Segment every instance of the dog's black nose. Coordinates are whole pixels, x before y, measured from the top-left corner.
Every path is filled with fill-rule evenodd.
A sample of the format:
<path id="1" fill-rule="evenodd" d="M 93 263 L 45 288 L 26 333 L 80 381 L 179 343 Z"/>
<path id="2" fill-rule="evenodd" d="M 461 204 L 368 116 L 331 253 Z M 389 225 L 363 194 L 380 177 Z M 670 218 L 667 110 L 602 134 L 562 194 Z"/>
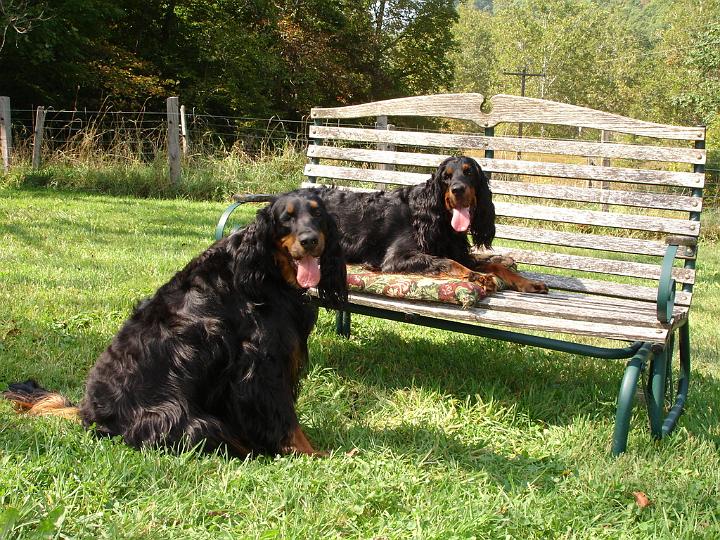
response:
<path id="1" fill-rule="evenodd" d="M 317 234 L 313 233 L 307 233 L 299 235 L 299 240 L 301 245 L 305 248 L 315 248 L 318 244 L 318 238 Z"/>
<path id="2" fill-rule="evenodd" d="M 451 190 L 454 195 L 462 195 L 465 191 L 465 186 L 460 184 L 461 185 L 455 185 L 451 186 Z"/>

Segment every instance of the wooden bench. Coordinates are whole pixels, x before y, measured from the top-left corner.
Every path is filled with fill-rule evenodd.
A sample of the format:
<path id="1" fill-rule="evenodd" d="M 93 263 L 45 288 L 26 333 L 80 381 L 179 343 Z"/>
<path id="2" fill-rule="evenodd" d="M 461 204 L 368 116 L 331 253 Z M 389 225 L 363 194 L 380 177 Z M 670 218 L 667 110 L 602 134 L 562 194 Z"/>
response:
<path id="1" fill-rule="evenodd" d="M 645 396 L 652 436 L 659 439 L 673 431 L 686 402 L 690 375 L 689 316 L 694 283 L 706 154 L 704 148 L 705 128 L 655 124 L 581 107 L 525 97 L 497 95 L 487 100 L 480 94 L 447 94 L 396 99 L 345 107 L 312 109 L 305 187 L 323 183 L 355 189 L 384 188 L 427 181 L 430 172 L 447 156 L 465 154 L 476 158 L 490 179 L 497 216 L 496 253 L 512 257 L 528 277 L 545 281 L 552 290 L 546 295 L 502 291 L 492 294 L 472 309 L 351 292 L 347 313 L 338 313 L 338 331 L 349 336 L 351 312 L 606 359 L 629 359 L 619 388 L 612 454 L 625 452 L 633 402 L 639 380 L 646 375 Z M 247 199 L 241 198 L 224 213 L 217 232 L 221 236 L 230 212 Z M 392 119 L 394 126 L 376 128 L 375 117 Z M 521 125 L 526 137 L 516 136 Z M 418 125 L 436 129 L 416 129 Z"/>

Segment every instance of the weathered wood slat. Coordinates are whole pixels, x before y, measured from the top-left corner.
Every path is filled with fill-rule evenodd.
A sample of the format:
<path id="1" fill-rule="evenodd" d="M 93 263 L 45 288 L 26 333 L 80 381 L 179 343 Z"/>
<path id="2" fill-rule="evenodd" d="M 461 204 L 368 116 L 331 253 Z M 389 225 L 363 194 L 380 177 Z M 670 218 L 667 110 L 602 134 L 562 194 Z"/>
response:
<path id="1" fill-rule="evenodd" d="M 571 201 L 667 210 L 700 212 L 702 208 L 702 199 L 698 197 L 634 191 L 574 187 L 550 184 L 535 184 L 523 182 L 505 181 L 492 179 L 491 188 L 493 194 L 542 198 Z"/>
<path id="2" fill-rule="evenodd" d="M 416 152 L 386 151 L 364 148 L 357 148 L 314 144 L 308 146 L 307 153 L 308 157 L 322 158 L 327 159 L 379 163 L 393 165 L 408 165 L 434 168 L 442 161 L 451 155 L 449 154 L 436 154 Z"/>
<path id="3" fill-rule="evenodd" d="M 379 116 L 412 116 L 453 118 L 472 121 L 478 123 L 484 122 L 486 115 L 480 110 L 485 99 L 483 95 L 475 93 L 463 93 L 459 94 L 441 94 L 392 99 L 356 105 L 330 108 L 315 107 L 311 109 L 311 119 L 346 119 Z"/>
<path id="4" fill-rule="evenodd" d="M 657 265 L 619 260 L 604 259 L 566 254 L 534 251 L 512 248 L 498 247 L 494 249 L 498 254 L 512 257 L 516 262 L 541 266 L 569 269 L 590 272 L 648 279 L 659 280 L 662 266 Z M 671 274 L 675 280 L 682 283 L 695 283 L 695 274 L 694 270 L 678 267 L 674 267 Z"/>
<path id="5" fill-rule="evenodd" d="M 467 309 L 434 303 L 415 301 L 406 301 L 355 293 L 351 293 L 348 300 L 353 304 L 390 310 L 408 314 L 414 314 L 450 320 L 489 325 L 545 331 L 631 341 L 664 342 L 668 332 L 667 328 L 658 328 L 591 321 L 574 320 L 495 310 L 480 307 Z"/>
<path id="6" fill-rule="evenodd" d="M 319 126 L 310 126 L 309 138 L 325 140 L 336 140 L 430 147 L 504 151 L 596 157 L 634 159 L 699 164 L 706 163 L 706 150 L 689 148 L 661 147 L 611 143 L 505 137 L 488 137 L 483 135 L 416 132 L 398 130 L 388 131 L 349 127 Z"/>
<path id="7" fill-rule="evenodd" d="M 398 171 L 383 171 L 375 169 L 365 169 L 313 164 L 307 164 L 304 169 L 304 174 L 309 177 L 316 177 L 379 183 L 384 184 L 413 185 L 424 182 L 430 178 L 430 175 L 426 173 L 417 173 Z"/>
<path id="8" fill-rule="evenodd" d="M 699 222 L 669 218 L 575 209 L 561 207 L 495 202 L 495 209 L 498 216 L 521 218 L 556 222 L 593 225 L 607 227 L 658 232 L 688 236 L 698 236 L 700 228 Z"/>
<path id="9" fill-rule="evenodd" d="M 700 140 L 704 138 L 703 128 L 675 126 L 653 123 L 577 106 L 554 102 L 546 100 L 500 94 L 489 98 L 493 108 L 489 114 L 482 112 L 482 105 L 485 100 L 484 95 L 468 93 L 466 94 L 443 94 L 393 99 L 358 105 L 330 108 L 312 108 L 311 118 L 343 119 L 385 115 L 390 116 L 434 116 L 470 120 L 483 127 L 492 126 L 502 122 L 517 122 L 555 124 L 587 127 L 640 135 L 673 139 Z"/>
<path id="10" fill-rule="evenodd" d="M 686 208 L 667 208 L 673 206 L 673 197 L 665 194 L 638 193 L 636 198 L 634 192 L 571 187 L 546 184 L 531 184 L 520 182 L 499 181 L 491 181 L 491 188 L 495 194 L 548 198 L 560 200 L 575 200 L 579 202 L 601 202 L 626 206 L 647 207 L 666 209 L 686 210 Z M 427 181 L 430 177 L 430 173 L 421 173 L 398 171 L 383 171 L 377 170 L 314 164 L 305 165 L 304 174 L 309 177 L 315 177 L 368 182 L 379 184 L 413 185 Z M 701 199 L 690 197 L 677 197 L 679 207 L 692 207 L 695 201 L 701 206 Z M 639 227 L 643 230 L 655 230 L 664 231 L 664 229 L 647 229 Z M 605 212 L 601 215 L 610 216 L 616 215 Z M 694 225 L 681 229 L 698 228 Z M 674 222 L 685 222 L 675 218 Z M 679 231 L 678 234 L 687 234 Z"/>
<path id="11" fill-rule="evenodd" d="M 544 281 L 551 289 L 555 288 L 563 290 L 603 295 L 611 297 L 642 300 L 655 302 L 657 298 L 657 289 L 653 287 L 615 283 L 611 281 L 606 281 L 534 272 L 521 271 L 520 274 L 530 279 Z M 675 298 L 675 304 L 681 306 L 690 306 L 692 294 L 678 291 Z"/>
<path id="12" fill-rule="evenodd" d="M 496 238 L 515 240 L 545 244 L 633 254 L 640 255 L 664 256 L 667 247 L 665 242 L 642 239 L 560 231 L 548 229 L 530 228 L 501 224 L 497 224 L 496 229 Z M 678 258 L 693 258 L 693 256 L 687 256 L 685 250 L 680 249 L 678 253 Z"/>
<path id="13" fill-rule="evenodd" d="M 487 172 L 589 180 L 603 180 L 617 182 L 658 185 L 693 187 L 700 188 L 704 186 L 704 175 L 699 173 L 595 166 L 512 160 L 476 158 L 481 167 Z M 445 154 L 437 154 L 381 151 L 369 149 L 314 145 L 308 147 L 308 157 L 398 165 L 418 166 L 434 168 L 449 155 Z M 699 211 L 698 206 L 700 202 L 698 198 L 669 196 L 665 195 L 657 199 L 664 202 L 660 208 L 668 208 L 667 203 L 676 199 L 684 204 L 682 210 Z M 624 204 L 601 200 L 603 196 L 620 197 L 609 190 L 593 190 L 591 199 L 585 198 L 571 200 L 590 200 L 612 204 Z M 540 190 L 544 185 L 535 185 Z"/>
<path id="14" fill-rule="evenodd" d="M 701 127 L 689 127 L 657 124 L 583 107 L 534 98 L 499 94 L 490 98 L 492 108 L 484 125 L 489 126 L 504 122 L 542 123 L 592 128 L 643 136 L 682 140 L 704 140 L 706 131 Z"/>
<path id="15" fill-rule="evenodd" d="M 594 297 L 586 295 L 577 295 L 573 298 L 566 294 L 551 292 L 546 295 L 538 295 L 530 297 L 526 294 L 512 294 L 512 291 L 501 291 L 490 295 L 479 301 L 475 306 L 490 309 L 515 313 L 576 320 L 605 322 L 613 324 L 626 324 L 656 328 L 662 328 L 664 325 L 658 321 L 655 305 L 644 302 L 625 302 L 621 305 L 613 305 L 608 303 L 596 302 Z M 688 308 L 680 306 L 675 306 L 673 313 L 676 322 L 686 317 Z"/>
<path id="16" fill-rule="evenodd" d="M 699 188 L 704 186 L 704 175 L 699 173 L 666 171 L 587 165 L 578 165 L 542 162 L 507 160 L 482 160 L 478 163 L 489 172 L 497 172 L 524 175 L 591 180 L 599 180 L 628 183 L 688 187 Z"/>

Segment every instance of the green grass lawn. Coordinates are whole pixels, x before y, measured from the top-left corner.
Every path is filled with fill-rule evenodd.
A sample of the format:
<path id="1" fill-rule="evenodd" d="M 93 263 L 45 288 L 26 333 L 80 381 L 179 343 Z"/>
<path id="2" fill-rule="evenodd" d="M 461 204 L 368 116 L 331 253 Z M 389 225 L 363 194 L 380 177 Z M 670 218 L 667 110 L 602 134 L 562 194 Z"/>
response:
<path id="1" fill-rule="evenodd" d="M 334 336 L 334 315 L 323 311 L 310 341 L 311 361 L 297 409 L 308 434 L 317 447 L 331 452 L 330 458 L 282 457 L 241 461 L 222 457 L 132 450 L 115 440 L 98 440 L 74 423 L 55 419 L 29 419 L 16 416 L 7 403 L 0 403 L 0 538 L 424 538 L 720 538 L 720 348 L 716 306 L 720 300 L 720 243 L 706 243 L 700 248 L 699 276 L 692 319 L 693 378 L 688 409 L 672 437 L 657 444 L 650 439 L 644 407 L 636 407 L 628 452 L 616 460 L 609 455 L 616 396 L 624 362 L 602 361 L 355 316 L 351 340 Z M 31 377 L 78 400 L 86 374 L 136 302 L 154 290 L 210 243 L 214 225 L 224 205 L 176 200 L 147 200 L 28 190 L 0 189 L 0 389 L 10 382 Z M 651 506 L 639 508 L 632 492 L 646 493 Z"/>

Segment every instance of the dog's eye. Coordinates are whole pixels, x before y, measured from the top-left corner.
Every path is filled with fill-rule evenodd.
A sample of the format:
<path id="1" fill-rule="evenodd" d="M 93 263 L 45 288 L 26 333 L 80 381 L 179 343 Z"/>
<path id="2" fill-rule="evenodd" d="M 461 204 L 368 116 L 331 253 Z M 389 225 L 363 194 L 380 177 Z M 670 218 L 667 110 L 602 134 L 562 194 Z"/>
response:
<path id="1" fill-rule="evenodd" d="M 320 208 L 311 208 L 310 213 L 313 217 L 320 217 L 322 214 Z"/>

